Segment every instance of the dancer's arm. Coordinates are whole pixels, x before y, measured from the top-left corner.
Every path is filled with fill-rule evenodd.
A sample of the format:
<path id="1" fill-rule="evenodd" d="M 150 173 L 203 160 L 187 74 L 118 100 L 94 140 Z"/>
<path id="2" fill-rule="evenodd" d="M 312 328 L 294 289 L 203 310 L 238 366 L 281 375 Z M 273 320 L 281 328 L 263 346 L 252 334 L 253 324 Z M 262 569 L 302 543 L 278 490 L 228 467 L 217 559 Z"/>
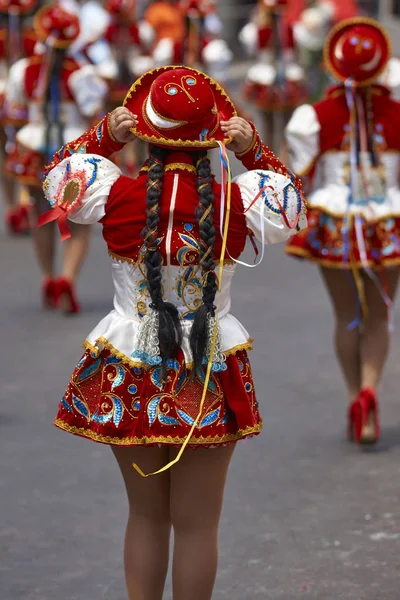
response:
<path id="1" fill-rule="evenodd" d="M 125 144 L 135 139 L 135 136 L 129 130 L 137 124 L 136 117 L 125 108 L 119 107 L 105 117 L 96 125 L 75 140 L 66 144 L 53 156 L 53 160 L 45 169 L 45 176 L 52 169 L 58 165 L 64 159 L 76 154 L 95 154 L 107 158 L 122 149 Z"/>
<path id="2" fill-rule="evenodd" d="M 235 117 L 226 122 L 221 123 L 222 127 L 227 135 L 234 137 L 233 143 L 226 146 L 235 153 L 236 158 L 241 161 L 244 167 L 248 170 L 263 170 L 272 171 L 290 177 L 296 187 L 301 188 L 301 182 L 275 155 L 262 141 L 258 132 L 254 124 L 239 117 Z"/>

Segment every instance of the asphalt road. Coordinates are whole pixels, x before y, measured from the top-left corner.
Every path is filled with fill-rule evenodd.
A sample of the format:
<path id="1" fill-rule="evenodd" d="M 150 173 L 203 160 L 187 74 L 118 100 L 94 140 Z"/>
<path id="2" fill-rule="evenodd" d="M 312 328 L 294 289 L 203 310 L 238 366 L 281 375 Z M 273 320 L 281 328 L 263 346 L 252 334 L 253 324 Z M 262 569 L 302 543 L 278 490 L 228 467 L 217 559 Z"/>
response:
<path id="1" fill-rule="evenodd" d="M 281 245 L 267 249 L 265 261 L 256 271 L 239 267 L 233 291 L 233 311 L 257 340 L 251 357 L 265 427 L 260 437 L 238 444 L 230 472 L 220 535 L 221 555 L 214 600 L 399 600 L 400 507 L 399 503 L 400 453 L 400 328 L 393 335 L 393 346 L 381 392 L 383 441 L 374 451 L 360 451 L 345 441 L 346 397 L 331 345 L 332 318 L 327 298 L 315 267 L 285 257 Z M 84 310 L 80 316 L 67 318 L 57 313 L 42 313 L 39 301 L 40 281 L 29 239 L 11 239 L 0 235 L 0 332 L 0 600 L 126 600 L 122 566 L 122 545 L 127 509 L 122 482 L 109 448 L 67 435 L 51 427 L 56 409 L 72 370 L 80 356 L 84 336 L 111 307 L 112 289 L 105 248 L 97 229 L 78 289 Z M 164 598 L 171 600 L 170 584 Z"/>

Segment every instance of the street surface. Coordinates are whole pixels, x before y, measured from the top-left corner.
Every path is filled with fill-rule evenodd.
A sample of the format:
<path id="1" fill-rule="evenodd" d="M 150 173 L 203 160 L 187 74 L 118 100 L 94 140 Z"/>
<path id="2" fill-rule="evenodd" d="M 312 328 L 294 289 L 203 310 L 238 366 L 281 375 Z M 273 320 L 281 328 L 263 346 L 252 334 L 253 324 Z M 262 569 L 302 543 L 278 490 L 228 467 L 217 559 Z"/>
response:
<path id="1" fill-rule="evenodd" d="M 345 440 L 346 397 L 331 345 L 332 317 L 327 297 L 315 267 L 283 256 L 283 246 L 269 247 L 263 264 L 256 270 L 239 267 L 234 286 L 232 311 L 257 340 L 251 358 L 265 427 L 260 437 L 238 444 L 230 471 L 220 535 L 220 565 L 214 600 L 399 600 L 400 534 L 400 330 L 398 306 L 392 351 L 381 391 L 383 441 L 376 449 L 360 451 Z M 28 238 L 16 239 L 0 234 L 0 322 L 1 339 L 0 402 L 0 600 L 126 600 L 122 563 L 122 546 L 127 508 L 122 480 L 109 448 L 58 431 L 51 425 L 61 396 L 82 350 L 80 345 L 89 331 L 111 309 L 112 287 L 105 245 L 97 227 L 78 289 L 84 312 L 75 318 L 41 311 L 39 274 Z M 170 582 L 164 600 L 171 600 Z"/>

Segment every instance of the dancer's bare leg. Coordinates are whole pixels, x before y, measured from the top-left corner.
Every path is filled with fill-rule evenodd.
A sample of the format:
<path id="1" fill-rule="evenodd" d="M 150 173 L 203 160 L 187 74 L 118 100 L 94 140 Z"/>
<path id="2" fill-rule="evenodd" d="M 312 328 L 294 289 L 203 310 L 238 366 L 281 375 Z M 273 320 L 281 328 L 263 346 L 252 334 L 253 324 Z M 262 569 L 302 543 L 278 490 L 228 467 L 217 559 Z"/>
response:
<path id="1" fill-rule="evenodd" d="M 55 252 L 55 226 L 53 222 L 40 227 L 34 227 L 32 233 L 34 246 L 37 258 L 42 274 L 43 278 L 53 278 L 54 274 Z M 42 213 L 44 208 L 43 193 L 42 189 L 39 187 L 30 186 L 28 189 L 30 195 L 34 202 L 34 206 L 35 220 L 37 221 L 38 216 Z"/>
<path id="2" fill-rule="evenodd" d="M 355 287 L 351 279 L 351 273 L 347 272 L 343 269 L 337 269 L 321 268 L 321 274 L 327 290 L 331 299 L 335 317 L 335 333 L 334 337 L 336 354 L 344 376 L 348 391 L 350 402 L 354 401 L 359 393 L 361 385 L 361 361 L 360 348 L 361 340 L 359 327 L 349 330 L 349 325 L 354 319 L 356 313 L 357 299 Z"/>
<path id="3" fill-rule="evenodd" d="M 6 152 L 7 138 L 6 134 L 2 126 L 0 129 L 0 138 L 1 160 L 0 168 L 1 180 L 1 190 L 3 197 L 4 204 L 7 210 L 11 210 L 15 203 L 15 190 L 16 186 L 14 178 L 6 173 L 5 172 L 4 168 L 7 156 Z"/>
<path id="4" fill-rule="evenodd" d="M 88 251 L 90 239 L 90 226 L 77 224 L 70 222 L 68 223 L 71 233 L 71 237 L 64 244 L 64 252 L 62 270 L 61 276 L 73 283 L 74 283 L 80 271 Z"/>
<path id="5" fill-rule="evenodd" d="M 162 600 L 163 593 L 168 566 L 170 533 L 171 527 L 169 502 L 170 492 L 170 472 L 147 478 L 143 478 L 132 468 L 132 463 L 136 462 L 146 473 L 156 471 L 168 462 L 168 448 L 122 447 L 113 446 L 112 449 L 122 472 L 128 497 L 129 507 L 129 516 L 126 532 L 124 557 L 126 581 L 128 592 L 129 600 Z"/>
<path id="6" fill-rule="evenodd" d="M 364 285 L 368 310 L 368 315 L 364 321 L 363 332 L 361 343 L 361 386 L 376 389 L 381 377 L 388 353 L 389 349 L 389 335 L 387 316 L 387 308 L 374 282 L 370 278 L 364 277 Z M 388 294 L 393 301 L 395 298 L 399 277 L 400 271 L 399 267 L 396 267 L 385 270 L 384 277 Z"/>
<path id="7" fill-rule="evenodd" d="M 226 478 L 234 447 L 234 445 L 212 449 L 200 448 L 193 450 L 186 450 L 181 459 L 171 470 L 171 518 L 174 531 L 173 585 L 173 600 L 211 600 L 218 565 L 218 529 L 222 506 Z M 171 459 L 177 452 L 171 450 Z"/>

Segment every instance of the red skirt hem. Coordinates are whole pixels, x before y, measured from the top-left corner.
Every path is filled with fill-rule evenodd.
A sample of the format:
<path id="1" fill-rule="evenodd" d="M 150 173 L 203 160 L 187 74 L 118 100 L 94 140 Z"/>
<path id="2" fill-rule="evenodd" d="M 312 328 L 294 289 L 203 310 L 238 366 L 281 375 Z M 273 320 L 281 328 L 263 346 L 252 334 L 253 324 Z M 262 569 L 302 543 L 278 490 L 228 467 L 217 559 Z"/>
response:
<path id="1" fill-rule="evenodd" d="M 285 250 L 290 255 L 316 263 L 323 267 L 341 269 L 361 269 L 367 266 L 377 270 L 385 267 L 389 268 L 400 264 L 400 216 L 389 216 L 373 223 L 364 221 L 362 226 L 366 257 L 366 261 L 362 260 L 355 230 L 354 220 L 350 217 L 348 225 L 348 233 L 345 239 L 344 233 L 346 224 L 344 216 L 336 217 L 321 210 L 310 208 L 308 212 L 308 228 L 294 235 L 287 244 Z"/>
<path id="2" fill-rule="evenodd" d="M 146 369 L 131 365 L 105 347 L 101 352 L 87 349 L 73 373 L 65 394 L 60 403 L 55 422 L 57 427 L 70 433 L 102 443 L 127 446 L 144 445 L 154 446 L 161 445 L 181 446 L 186 439 L 198 415 L 204 388 L 205 371 L 203 367 L 194 374 L 185 363 L 183 353 L 179 352 L 177 357 L 168 363 L 166 378 L 163 380 L 161 367 L 157 366 Z M 226 371 L 212 373 L 204 400 L 202 411 L 189 442 L 188 447 L 224 445 L 259 433 L 262 425 L 255 393 L 250 363 L 246 350 L 239 350 L 226 358 Z"/>

